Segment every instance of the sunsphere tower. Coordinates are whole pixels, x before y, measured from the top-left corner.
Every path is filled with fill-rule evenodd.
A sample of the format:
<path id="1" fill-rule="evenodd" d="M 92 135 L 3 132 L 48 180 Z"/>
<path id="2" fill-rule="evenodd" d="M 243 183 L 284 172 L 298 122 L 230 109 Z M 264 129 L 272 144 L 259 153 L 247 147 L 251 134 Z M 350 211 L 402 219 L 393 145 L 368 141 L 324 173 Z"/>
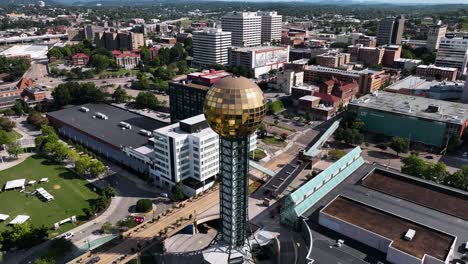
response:
<path id="1" fill-rule="evenodd" d="M 222 239 L 232 248 L 242 247 L 246 239 L 248 224 L 248 183 L 249 137 L 260 125 L 265 114 L 265 106 L 263 94 L 259 87 L 253 82 L 243 77 L 227 77 L 218 81 L 208 92 L 205 100 L 204 111 L 208 124 L 220 137 L 220 176 L 221 180 L 220 197 L 220 214 L 222 230 Z"/>

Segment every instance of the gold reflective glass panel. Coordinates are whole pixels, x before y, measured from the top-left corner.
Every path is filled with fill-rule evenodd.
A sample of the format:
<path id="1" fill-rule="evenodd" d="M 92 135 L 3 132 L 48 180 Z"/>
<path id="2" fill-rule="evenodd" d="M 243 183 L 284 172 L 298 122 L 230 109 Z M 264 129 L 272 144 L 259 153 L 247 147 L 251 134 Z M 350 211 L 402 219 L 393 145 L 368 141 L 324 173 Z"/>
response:
<path id="1" fill-rule="evenodd" d="M 253 82 L 243 77 L 227 77 L 218 81 L 208 92 L 205 100 L 204 111 L 208 123 L 212 129 L 222 137 L 233 138 L 241 138 L 246 137 L 253 133 L 260 125 L 265 114 L 265 104 L 263 94 L 259 87 Z"/>

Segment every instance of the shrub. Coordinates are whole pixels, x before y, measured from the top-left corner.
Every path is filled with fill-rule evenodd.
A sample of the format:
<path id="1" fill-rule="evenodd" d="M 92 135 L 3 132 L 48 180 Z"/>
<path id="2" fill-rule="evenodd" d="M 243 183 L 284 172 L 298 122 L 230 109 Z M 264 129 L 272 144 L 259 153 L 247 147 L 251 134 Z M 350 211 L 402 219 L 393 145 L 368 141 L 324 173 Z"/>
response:
<path id="1" fill-rule="evenodd" d="M 151 211 L 152 207 L 152 201 L 148 199 L 141 199 L 137 201 L 136 206 L 136 212 L 141 213 L 145 213 Z"/>

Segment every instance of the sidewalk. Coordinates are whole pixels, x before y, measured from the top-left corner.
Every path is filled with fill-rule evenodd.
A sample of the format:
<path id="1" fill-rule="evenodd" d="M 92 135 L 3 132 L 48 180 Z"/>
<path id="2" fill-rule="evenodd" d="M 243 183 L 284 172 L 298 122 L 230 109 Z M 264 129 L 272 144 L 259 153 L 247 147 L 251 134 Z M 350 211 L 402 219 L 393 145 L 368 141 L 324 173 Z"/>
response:
<path id="1" fill-rule="evenodd" d="M 19 155 L 18 159 L 10 161 L 8 161 L 0 162 L 0 171 L 5 170 L 9 168 L 13 167 L 23 162 L 24 160 L 33 155 L 35 155 L 35 153 L 24 153 Z M 3 159 L 9 158 L 7 156 L 3 156 L 2 154 L 2 159 Z"/>

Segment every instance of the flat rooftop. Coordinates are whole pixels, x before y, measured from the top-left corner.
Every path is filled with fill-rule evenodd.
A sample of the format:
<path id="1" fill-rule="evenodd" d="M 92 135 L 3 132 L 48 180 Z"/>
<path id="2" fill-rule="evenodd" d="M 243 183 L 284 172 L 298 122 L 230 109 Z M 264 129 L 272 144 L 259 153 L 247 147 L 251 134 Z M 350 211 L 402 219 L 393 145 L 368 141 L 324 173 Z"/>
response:
<path id="1" fill-rule="evenodd" d="M 342 196 L 339 196 L 325 207 L 321 212 L 362 228 L 387 238 L 393 240 L 392 247 L 396 248 L 420 259 L 426 254 L 441 260 L 445 260 L 455 239 L 452 235 L 446 234 L 426 226 L 411 221 L 365 204 Z M 416 234 L 411 241 L 407 241 L 401 238 L 409 229 L 415 230 Z"/>
<path id="2" fill-rule="evenodd" d="M 0 53 L 0 55 L 7 56 L 5 57 L 16 56 L 23 56 L 27 55 L 31 56 L 32 61 L 33 60 L 38 60 L 47 59 L 48 46 L 44 45 L 16 45 Z"/>
<path id="3" fill-rule="evenodd" d="M 285 50 L 289 49 L 287 47 L 275 46 L 260 46 L 256 47 L 233 47 L 232 49 L 233 51 L 244 52 L 252 52 L 250 51 L 259 52 L 265 52 L 277 50 Z"/>
<path id="4" fill-rule="evenodd" d="M 421 205 L 415 202 L 397 197 L 395 191 L 391 189 L 386 193 L 365 186 L 361 183 L 376 169 L 407 178 L 413 178 L 391 169 L 375 164 L 371 164 L 365 163 L 360 167 L 345 180 L 327 194 L 304 213 L 302 216 L 307 218 L 306 222 L 311 229 L 314 237 L 316 238 L 310 257 L 320 263 L 341 263 L 346 264 L 365 263 L 369 263 L 369 259 L 377 259 L 383 263 L 387 263 L 385 260 L 385 255 L 372 248 L 350 238 L 345 238 L 345 245 L 339 249 L 333 246 L 337 239 L 343 239 L 343 235 L 323 228 L 319 226 L 318 221 L 319 212 L 328 204 L 339 195 L 345 196 L 351 199 L 367 205 L 404 218 L 412 222 L 449 234 L 453 234 L 458 237 L 456 242 L 455 249 L 463 247 L 465 242 L 468 241 L 468 221 L 453 215 Z M 432 195 L 421 189 L 414 191 L 413 186 L 406 181 L 400 181 L 398 188 L 411 189 L 413 193 L 422 196 Z M 428 183 L 448 190 L 450 195 L 456 196 L 459 192 L 438 184 L 432 183 Z M 460 259 L 463 252 L 454 251 L 454 259 Z M 463 194 L 468 195 L 468 193 L 462 192 Z M 452 201 L 449 203 L 457 203 Z M 370 263 L 376 263 L 376 261 Z"/>
<path id="5" fill-rule="evenodd" d="M 468 104 L 464 104 L 440 100 L 421 97 L 388 92 L 379 92 L 374 95 L 372 94 L 368 94 L 350 102 L 351 105 L 368 108 L 378 111 L 396 113 L 431 120 L 461 125 L 468 119 Z M 428 111 L 429 106 L 438 108 L 437 112 Z"/>
<path id="6" fill-rule="evenodd" d="M 107 104 L 86 104 L 84 105 L 72 106 L 64 109 L 48 113 L 47 115 L 83 133 L 91 136 L 116 147 L 124 146 L 128 147 L 137 148 L 145 145 L 148 141 L 149 137 L 140 134 L 140 130 L 144 129 L 151 132 L 166 125 L 167 124 L 145 116 L 141 115 Z M 118 123 L 125 122 L 131 125 L 133 129 L 122 130 Z M 108 116 L 107 120 L 96 118 L 93 117 L 97 111 Z M 90 112 L 84 112 L 80 111 L 81 106 L 89 108 Z"/>
<path id="7" fill-rule="evenodd" d="M 468 221 L 468 195 L 454 190 L 409 177 L 403 177 L 396 173 L 391 173 L 376 168 L 373 172 L 364 179 L 361 184 L 366 187 L 377 191 L 427 207 L 444 213 L 449 214 Z"/>
<path id="8" fill-rule="evenodd" d="M 427 81 L 426 79 L 416 76 L 410 76 L 408 77 L 403 79 L 385 88 L 385 91 L 390 91 L 397 92 L 402 89 L 415 90 L 419 90 L 423 91 L 424 90 L 428 91 L 431 87 L 440 83 L 442 82 L 435 80 L 431 81 Z"/>

